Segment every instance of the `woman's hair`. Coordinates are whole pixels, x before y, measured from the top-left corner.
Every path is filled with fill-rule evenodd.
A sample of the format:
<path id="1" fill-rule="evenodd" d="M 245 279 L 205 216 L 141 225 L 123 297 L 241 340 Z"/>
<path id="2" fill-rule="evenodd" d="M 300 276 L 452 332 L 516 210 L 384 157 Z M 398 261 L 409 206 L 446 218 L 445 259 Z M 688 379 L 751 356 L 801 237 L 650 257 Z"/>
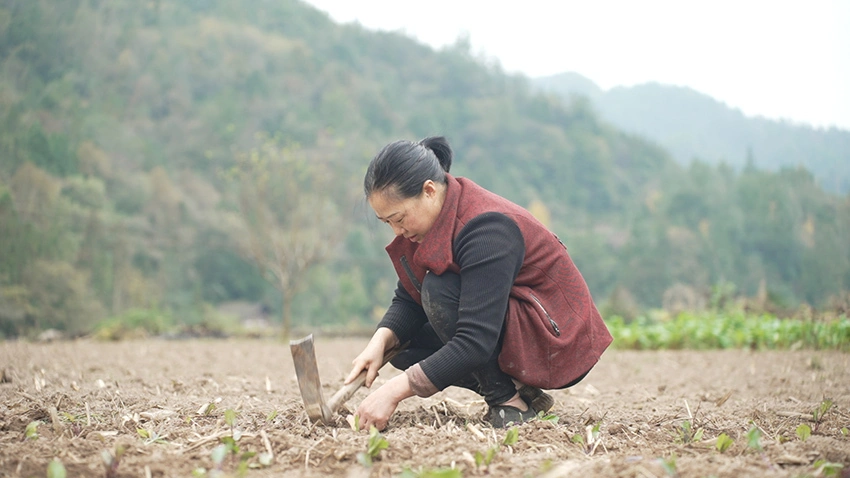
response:
<path id="1" fill-rule="evenodd" d="M 422 191 L 423 183 L 429 179 L 439 183 L 446 184 L 446 174 L 450 170 L 452 159 L 452 151 L 446 139 L 441 137 L 428 137 L 416 142 L 401 140 L 386 145 L 370 162 L 364 180 L 364 191 L 367 198 L 375 191 L 385 191 L 396 195 L 402 199 L 418 196 Z"/>

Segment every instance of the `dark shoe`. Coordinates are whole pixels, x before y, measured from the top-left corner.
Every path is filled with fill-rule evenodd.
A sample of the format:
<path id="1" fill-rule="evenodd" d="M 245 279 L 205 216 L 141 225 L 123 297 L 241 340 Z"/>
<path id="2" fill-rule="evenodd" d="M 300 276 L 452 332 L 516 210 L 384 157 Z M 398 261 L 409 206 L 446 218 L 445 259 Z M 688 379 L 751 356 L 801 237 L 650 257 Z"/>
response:
<path id="1" fill-rule="evenodd" d="M 530 404 L 533 409 L 538 412 L 547 412 L 554 406 L 554 398 L 550 395 L 544 392 L 539 388 L 527 385 L 523 385 L 518 391 L 519 395 L 526 403 Z"/>
<path id="2" fill-rule="evenodd" d="M 535 410 L 530 405 L 525 412 L 513 406 L 497 406 L 489 408 L 488 420 L 494 428 L 505 428 L 512 424 L 520 424 L 530 420 L 537 416 Z"/>

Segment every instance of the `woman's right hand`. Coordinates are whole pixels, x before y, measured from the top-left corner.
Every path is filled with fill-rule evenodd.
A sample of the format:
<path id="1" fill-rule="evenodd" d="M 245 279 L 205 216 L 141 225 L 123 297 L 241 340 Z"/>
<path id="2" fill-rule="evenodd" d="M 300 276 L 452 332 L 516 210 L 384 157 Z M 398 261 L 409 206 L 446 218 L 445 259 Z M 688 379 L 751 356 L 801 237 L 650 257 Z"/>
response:
<path id="1" fill-rule="evenodd" d="M 350 373 L 345 380 L 345 384 L 351 383 L 363 370 L 367 371 L 365 386 L 369 389 L 377 376 L 379 369 L 383 366 L 384 350 L 390 347 L 397 341 L 393 332 L 385 328 L 380 328 L 375 333 L 370 341 L 364 349 L 353 361 L 353 366 Z"/>

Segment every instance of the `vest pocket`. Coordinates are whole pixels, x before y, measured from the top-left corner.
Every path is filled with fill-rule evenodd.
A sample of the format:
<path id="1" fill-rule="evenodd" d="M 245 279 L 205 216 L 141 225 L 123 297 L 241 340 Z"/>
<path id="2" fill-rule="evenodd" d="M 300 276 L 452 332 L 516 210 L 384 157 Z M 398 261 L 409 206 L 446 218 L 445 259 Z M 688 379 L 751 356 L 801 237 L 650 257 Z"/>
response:
<path id="1" fill-rule="evenodd" d="M 560 329 L 556 322 L 552 318 L 541 302 L 533 293 L 529 293 L 530 297 L 534 300 L 543 312 L 548 320 L 552 329 L 552 331 L 557 338 L 561 335 Z"/>

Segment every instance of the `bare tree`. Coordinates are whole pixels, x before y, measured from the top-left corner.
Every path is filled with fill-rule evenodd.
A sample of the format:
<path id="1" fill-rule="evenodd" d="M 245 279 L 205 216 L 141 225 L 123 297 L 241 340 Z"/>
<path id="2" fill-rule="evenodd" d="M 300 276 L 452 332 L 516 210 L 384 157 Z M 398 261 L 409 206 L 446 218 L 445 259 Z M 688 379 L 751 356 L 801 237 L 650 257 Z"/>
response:
<path id="1" fill-rule="evenodd" d="M 239 205 L 245 230 L 242 237 L 236 237 L 243 251 L 252 258 L 265 278 L 275 285 L 281 292 L 283 301 L 282 316 L 282 335 L 288 338 L 292 322 L 292 302 L 304 285 L 306 272 L 327 259 L 341 234 L 340 217 L 328 188 L 332 185 L 330 167 L 320 155 L 281 146 L 274 139 L 266 139 L 261 146 L 237 158 L 237 173 L 239 181 Z"/>

